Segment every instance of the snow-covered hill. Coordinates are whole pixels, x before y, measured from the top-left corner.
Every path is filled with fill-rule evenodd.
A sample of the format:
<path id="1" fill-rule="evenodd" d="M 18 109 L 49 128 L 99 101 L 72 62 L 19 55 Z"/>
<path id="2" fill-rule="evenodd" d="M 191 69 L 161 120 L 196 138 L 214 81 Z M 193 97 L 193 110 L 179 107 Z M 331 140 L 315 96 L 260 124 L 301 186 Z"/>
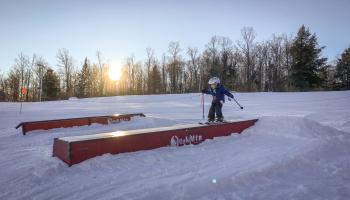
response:
<path id="1" fill-rule="evenodd" d="M 67 136 L 92 134 L 111 131 L 165 126 L 198 122 L 202 120 L 202 113 L 199 94 L 132 96 L 80 99 L 63 101 L 36 103 L 24 103 L 21 116 L 18 103 L 0 103 L 0 199 L 157 199 L 333 199 L 350 199 L 350 91 L 339 92 L 275 93 L 236 93 L 235 97 L 246 107 L 242 111 L 234 103 L 228 102 L 224 105 L 223 112 L 226 119 L 238 120 L 258 117 L 259 121 L 240 135 L 235 135 L 208 140 L 201 144 L 181 147 L 167 147 L 154 150 L 112 155 L 107 154 L 70 167 L 57 158 L 51 157 L 53 138 Z M 131 121 L 106 126 L 98 125 L 35 132 L 26 136 L 21 135 L 21 131 L 13 128 L 20 122 L 27 121 L 109 114 L 116 113 L 134 113 L 141 112 L 146 114 L 147 118 L 136 118 Z M 206 97 L 206 112 L 207 112 L 211 96 Z"/>

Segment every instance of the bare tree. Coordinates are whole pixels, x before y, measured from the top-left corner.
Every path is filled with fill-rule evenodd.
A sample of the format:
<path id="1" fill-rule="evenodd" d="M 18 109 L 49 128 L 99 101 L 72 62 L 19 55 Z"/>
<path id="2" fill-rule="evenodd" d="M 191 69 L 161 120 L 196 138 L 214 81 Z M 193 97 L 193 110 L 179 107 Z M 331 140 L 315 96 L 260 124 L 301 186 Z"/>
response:
<path id="1" fill-rule="evenodd" d="M 170 42 L 169 44 L 168 51 L 170 55 L 170 63 L 168 63 L 167 71 L 168 71 L 170 82 L 170 91 L 171 93 L 180 92 L 182 88 L 181 76 L 182 70 L 182 62 L 179 54 L 181 50 L 178 42 Z"/>
<path id="2" fill-rule="evenodd" d="M 161 75 L 161 81 L 162 79 L 161 85 L 162 91 L 163 93 L 167 93 L 167 75 L 166 64 L 167 60 L 165 54 L 163 54 L 162 59 Z"/>
<path id="3" fill-rule="evenodd" d="M 48 64 L 43 57 L 40 56 L 36 58 L 36 61 L 33 67 L 33 71 L 35 76 L 35 80 L 36 80 L 34 84 L 36 85 L 35 95 L 34 93 L 33 96 L 37 96 L 40 102 L 42 99 L 42 92 L 43 84 L 42 86 L 43 80 L 43 78 L 44 74 L 49 66 Z"/>
<path id="4" fill-rule="evenodd" d="M 212 76 L 216 76 L 220 77 L 220 76 L 222 73 L 222 69 L 220 66 L 219 50 L 220 42 L 220 38 L 217 36 L 213 36 L 210 40 L 208 44 L 206 44 L 206 48 L 205 52 L 208 60 L 208 64 L 210 65 L 208 69 L 209 71 L 209 75 Z"/>
<path id="5" fill-rule="evenodd" d="M 189 47 L 187 51 L 187 53 L 190 58 L 190 59 L 187 65 L 188 67 L 187 66 L 189 73 L 189 85 L 190 91 L 196 91 L 198 88 L 198 91 L 200 91 L 199 84 L 199 64 L 200 58 L 199 51 L 197 48 Z"/>
<path id="6" fill-rule="evenodd" d="M 285 75 L 287 80 L 286 81 L 286 88 L 288 89 L 290 88 L 292 83 L 291 84 L 291 79 L 289 79 L 290 75 L 291 77 L 292 54 L 291 56 L 292 36 L 287 37 L 289 36 L 284 35 L 283 40 L 284 38 L 283 44 L 284 42 L 284 47 L 283 45 L 284 51 L 283 50 L 284 54 L 284 75 Z"/>
<path id="7" fill-rule="evenodd" d="M 10 100 L 14 101 L 18 101 L 19 99 L 21 80 L 20 82 L 21 76 L 20 71 L 14 68 L 15 69 L 10 70 L 9 75 L 8 73 L 8 78 L 7 80 L 9 89 L 8 94 Z"/>
<path id="8" fill-rule="evenodd" d="M 99 83 L 99 90 L 98 95 L 103 96 L 105 95 L 105 82 L 106 70 L 107 72 L 105 64 L 103 62 L 102 53 L 99 51 L 96 52 L 97 60 L 97 64 L 99 68 L 99 73 L 98 71 L 99 77 L 98 81 Z"/>
<path id="9" fill-rule="evenodd" d="M 226 83 L 227 78 L 233 78 L 231 75 L 232 61 L 233 46 L 233 42 L 227 37 L 221 37 L 220 40 L 220 44 L 221 48 L 220 53 L 220 65 L 221 71 L 220 69 L 222 76 L 221 74 L 222 81 L 225 85 Z"/>
<path id="10" fill-rule="evenodd" d="M 0 101 L 5 100 L 9 99 L 8 98 L 7 95 L 8 97 L 8 81 L 6 81 L 4 74 L 0 72 Z"/>
<path id="11" fill-rule="evenodd" d="M 151 82 L 150 78 L 150 74 L 154 64 L 155 64 L 155 61 L 154 50 L 150 48 L 147 48 L 146 51 L 146 56 L 147 56 L 145 64 L 146 68 L 146 73 L 147 77 L 144 77 L 148 80 L 146 81 L 147 85 L 147 93 L 151 92 L 150 91 L 151 85 L 152 80 Z"/>
<path id="12" fill-rule="evenodd" d="M 137 62 L 134 66 L 135 70 L 135 77 L 136 81 L 135 82 L 136 94 L 143 94 L 145 93 L 144 88 L 144 74 L 143 72 L 141 63 Z"/>
<path id="13" fill-rule="evenodd" d="M 243 54 L 245 60 L 244 62 L 245 74 L 247 89 L 248 91 L 252 91 L 252 87 L 254 80 L 254 65 L 253 61 L 254 57 L 254 52 L 255 45 L 254 41 L 256 34 L 253 28 L 251 27 L 245 27 L 241 30 L 242 40 L 243 41 L 238 41 L 237 44 L 241 50 Z"/>
<path id="14" fill-rule="evenodd" d="M 283 38 L 280 36 L 273 35 L 273 39 L 269 42 L 270 46 L 271 56 L 271 62 L 269 66 L 271 68 L 270 73 L 270 79 L 272 87 L 272 91 L 280 91 L 283 86 L 283 78 L 282 74 L 283 60 Z"/>
<path id="15" fill-rule="evenodd" d="M 30 60 L 30 58 L 22 53 L 20 53 L 15 60 L 15 64 L 14 68 L 16 72 L 11 74 L 14 75 L 12 76 L 19 75 L 19 87 L 18 89 L 20 90 L 25 87 L 28 92 L 30 82 L 31 74 L 31 67 L 32 63 Z M 27 92 L 25 97 L 21 91 L 18 91 L 20 95 L 20 99 L 23 100 L 24 100 L 24 96 L 27 101 L 28 101 L 28 97 Z M 34 61 L 34 56 L 33 59 Z"/>
<path id="16" fill-rule="evenodd" d="M 0 70 L 0 92 L 1 90 L 4 91 L 5 90 L 5 86 L 4 85 L 5 79 L 3 73 L 2 74 Z"/>
<path id="17" fill-rule="evenodd" d="M 58 63 L 57 65 L 59 68 L 64 80 L 65 94 L 66 97 L 69 97 L 73 95 L 73 77 L 74 79 L 73 59 L 68 50 L 63 48 L 64 49 L 59 49 L 57 55 Z"/>
<path id="18" fill-rule="evenodd" d="M 270 53 L 269 48 L 269 43 L 267 42 L 260 42 L 262 43 L 256 45 L 256 71 L 257 76 L 256 79 L 256 83 L 257 91 L 268 90 L 268 89 L 270 85 L 270 80 L 267 75 L 268 74 L 269 74 Z"/>
<path id="19" fill-rule="evenodd" d="M 136 78 L 137 68 L 135 63 L 135 59 L 134 55 L 132 55 L 126 59 L 126 64 L 128 68 L 128 83 L 129 93 L 134 94 L 136 90 L 136 83 L 137 79 Z"/>

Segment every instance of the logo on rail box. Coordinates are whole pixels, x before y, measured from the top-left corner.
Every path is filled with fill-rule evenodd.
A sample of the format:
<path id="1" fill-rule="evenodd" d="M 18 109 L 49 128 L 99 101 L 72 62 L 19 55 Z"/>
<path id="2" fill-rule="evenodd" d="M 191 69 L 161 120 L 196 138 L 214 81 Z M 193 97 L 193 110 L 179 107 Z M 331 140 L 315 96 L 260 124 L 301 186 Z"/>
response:
<path id="1" fill-rule="evenodd" d="M 197 135 L 189 135 L 184 138 L 181 138 L 177 136 L 172 136 L 171 140 L 170 141 L 170 145 L 173 146 L 180 146 L 184 145 L 195 144 L 199 143 L 203 141 L 203 139 L 202 135 L 201 135 L 195 134 Z"/>

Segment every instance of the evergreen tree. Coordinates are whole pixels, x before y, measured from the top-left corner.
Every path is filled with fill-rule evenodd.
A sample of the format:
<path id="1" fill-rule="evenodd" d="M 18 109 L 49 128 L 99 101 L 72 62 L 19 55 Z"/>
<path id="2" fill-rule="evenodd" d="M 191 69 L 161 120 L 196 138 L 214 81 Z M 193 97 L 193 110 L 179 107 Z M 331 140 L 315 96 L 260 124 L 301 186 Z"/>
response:
<path id="1" fill-rule="evenodd" d="M 60 91 L 59 79 L 57 75 L 52 69 L 48 68 L 46 72 L 43 77 L 43 93 L 44 99 L 49 100 L 54 100 L 58 99 Z"/>
<path id="2" fill-rule="evenodd" d="M 161 90 L 161 75 L 160 70 L 159 70 L 157 65 L 154 65 L 150 73 L 150 77 L 149 77 L 150 79 L 151 87 L 149 91 L 153 94 L 159 93 Z"/>
<path id="3" fill-rule="evenodd" d="M 9 74 L 8 82 L 10 91 L 10 97 L 12 101 L 17 101 L 21 100 L 19 98 L 20 92 L 19 94 L 20 86 L 20 77 L 19 73 L 15 70 L 11 70 Z"/>
<path id="4" fill-rule="evenodd" d="M 319 47 L 318 45 L 317 38 L 315 34 L 311 34 L 308 28 L 303 25 L 299 30 L 292 44 L 291 49 L 292 64 L 291 67 L 291 81 L 294 87 L 300 90 L 303 90 L 317 87 L 321 85 L 322 81 L 319 75 L 319 71 L 324 68 L 326 64 L 327 58 L 322 58 L 321 55 L 322 50 L 325 47 Z"/>
<path id="5" fill-rule="evenodd" d="M 91 88 L 92 84 L 91 77 L 91 72 L 89 62 L 87 58 L 86 57 L 81 71 L 79 75 L 78 88 L 79 89 L 78 93 L 78 97 L 89 97 L 90 95 Z"/>
<path id="6" fill-rule="evenodd" d="M 341 83 L 341 87 L 345 89 L 350 89 L 350 47 L 343 51 L 340 59 L 338 59 L 336 66 L 336 78 L 338 78 L 339 79 Z"/>

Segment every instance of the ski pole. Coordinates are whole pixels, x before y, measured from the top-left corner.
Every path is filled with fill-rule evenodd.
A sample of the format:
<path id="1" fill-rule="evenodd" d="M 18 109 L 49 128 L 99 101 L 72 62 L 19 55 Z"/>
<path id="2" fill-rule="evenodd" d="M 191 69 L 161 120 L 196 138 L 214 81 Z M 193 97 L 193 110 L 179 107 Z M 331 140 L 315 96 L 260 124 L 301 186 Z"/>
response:
<path id="1" fill-rule="evenodd" d="M 21 100 L 20 109 L 20 113 L 19 111 L 20 115 L 22 111 L 22 106 L 23 100 Z"/>
<path id="2" fill-rule="evenodd" d="M 201 102 L 202 104 L 202 116 L 203 122 L 205 118 L 204 115 L 204 94 L 202 94 Z"/>
<path id="3" fill-rule="evenodd" d="M 233 97 L 233 99 L 240 108 L 241 109 L 243 109 L 243 106 L 240 105 L 237 100 Z"/>

